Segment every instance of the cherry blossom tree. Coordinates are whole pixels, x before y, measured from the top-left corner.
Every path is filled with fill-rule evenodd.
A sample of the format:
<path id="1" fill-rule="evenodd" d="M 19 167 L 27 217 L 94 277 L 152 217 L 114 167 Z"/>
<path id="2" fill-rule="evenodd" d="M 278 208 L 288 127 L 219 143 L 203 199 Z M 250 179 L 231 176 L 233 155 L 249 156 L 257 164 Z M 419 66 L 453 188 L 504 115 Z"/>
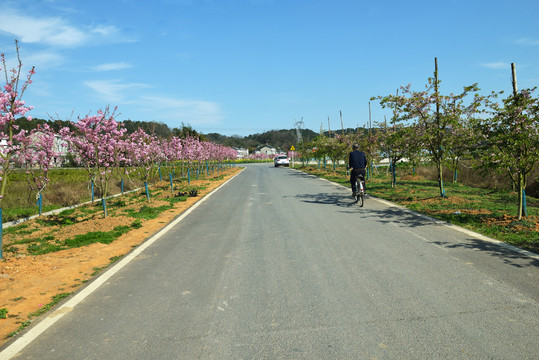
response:
<path id="1" fill-rule="evenodd" d="M 181 159 L 183 146 L 180 137 L 173 136 L 166 140 L 163 144 L 163 149 L 164 157 L 166 164 L 171 168 L 170 173 L 174 174 L 175 170 L 176 163 Z"/>
<path id="2" fill-rule="evenodd" d="M 122 195 L 124 191 L 124 184 L 126 178 L 132 182 L 129 175 L 133 170 L 131 166 L 131 160 L 129 157 L 129 150 L 130 144 L 127 138 L 125 133 L 119 137 L 117 145 L 114 149 L 114 164 L 116 172 L 120 178 L 120 184 Z"/>
<path id="3" fill-rule="evenodd" d="M 115 120 L 116 114 L 116 109 L 111 113 L 108 107 L 104 110 L 99 110 L 96 115 L 88 115 L 81 119 L 80 117 L 74 125 L 75 129 L 72 133 L 66 128 L 62 129 L 62 135 L 70 144 L 72 151 L 74 151 L 84 167 L 87 171 L 91 182 L 97 187 L 100 192 L 104 207 L 104 215 L 107 215 L 104 201 L 108 194 L 110 181 L 112 174 L 112 170 L 117 167 L 117 163 L 122 161 L 121 150 L 123 145 L 122 138 L 126 130 Z"/>
<path id="4" fill-rule="evenodd" d="M 54 159 L 59 155 L 55 150 L 55 143 L 56 133 L 46 123 L 27 134 L 23 129 L 17 137 L 19 140 L 20 148 L 19 152 L 15 158 L 16 163 L 25 168 L 28 176 L 28 181 L 31 191 L 35 193 L 41 210 L 42 198 L 42 192 L 50 181 L 48 174 L 49 169 L 54 165 Z"/>
<path id="5" fill-rule="evenodd" d="M 12 172 L 12 159 L 20 148 L 16 141 L 21 139 L 19 129 L 15 124 L 16 117 L 24 117 L 26 113 L 33 108 L 26 105 L 22 98 L 28 86 L 32 81 L 31 79 L 35 72 L 34 67 L 29 71 L 22 85 L 20 84 L 23 66 L 22 62 L 20 58 L 18 42 L 15 41 L 16 52 L 18 62 L 17 66 L 8 72 L 4 53 L 0 53 L 0 74 L 4 74 L 5 83 L 0 89 L 0 259 L 3 259 L 2 248 L 2 238 L 1 234 L 2 222 L 2 216 L 1 211 L 3 198 L 8 185 L 9 174 Z M 32 120 L 31 117 L 27 117 L 28 122 Z"/>
<path id="6" fill-rule="evenodd" d="M 129 155 L 132 165 L 140 168 L 140 176 L 144 183 L 148 201 L 150 201 L 150 198 L 148 188 L 148 182 L 153 169 L 160 159 L 161 153 L 157 138 L 149 135 L 140 128 L 129 136 Z"/>
<path id="7" fill-rule="evenodd" d="M 16 154 L 20 147 L 18 143 L 24 138 L 25 133 L 21 133 L 14 120 L 19 117 L 25 117 L 25 114 L 33 108 L 26 105 L 22 98 L 28 86 L 32 83 L 31 79 L 35 72 L 34 67 L 29 71 L 25 81 L 21 85 L 23 65 L 19 55 L 19 49 L 18 42 L 15 41 L 18 65 L 10 71 L 7 70 L 5 54 L 0 54 L 1 63 L 0 68 L 0 73 L 3 73 L 6 82 L 0 91 L 0 140 L 2 143 L 0 151 L 0 208 L 8 183 L 9 174 L 11 173 L 13 164 L 12 159 Z M 30 121 L 33 119 L 29 116 L 25 118 Z"/>

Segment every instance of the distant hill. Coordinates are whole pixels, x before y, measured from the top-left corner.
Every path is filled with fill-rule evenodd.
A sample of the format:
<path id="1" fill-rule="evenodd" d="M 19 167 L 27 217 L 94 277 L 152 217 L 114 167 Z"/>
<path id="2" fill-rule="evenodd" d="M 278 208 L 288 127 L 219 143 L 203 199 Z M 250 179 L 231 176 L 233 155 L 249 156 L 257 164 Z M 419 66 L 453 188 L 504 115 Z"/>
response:
<path id="1" fill-rule="evenodd" d="M 225 145 L 225 146 L 246 148 L 251 151 L 267 144 L 281 151 L 285 151 L 293 146 L 297 146 L 297 136 L 295 128 L 288 130 L 273 130 L 258 134 L 253 134 L 245 137 L 235 136 L 226 136 L 215 133 L 204 134 L 204 137 L 209 141 Z M 313 140 L 318 134 L 311 130 L 307 129 L 301 130 L 303 141 L 307 142 Z"/>
<path id="2" fill-rule="evenodd" d="M 181 137 L 190 136 L 199 137 L 200 139 L 231 147 L 242 148 L 246 148 L 252 151 L 265 145 L 269 145 L 281 151 L 285 151 L 293 146 L 297 146 L 297 134 L 295 129 L 285 130 L 273 130 L 262 133 L 249 135 L 244 137 L 238 136 L 227 136 L 216 133 L 200 134 L 189 125 L 182 124 L 181 128 L 176 128 L 170 129 L 166 124 L 158 122 L 149 122 L 126 120 L 122 122 L 129 134 L 141 128 L 147 132 L 160 138 L 167 138 L 171 136 L 177 136 Z M 64 127 L 72 127 L 72 123 L 68 121 L 54 120 L 47 120 L 35 118 L 30 122 L 23 118 L 19 118 L 15 121 L 20 127 L 29 131 L 41 124 L 48 124 L 53 130 L 58 131 Z M 314 140 L 319 134 L 309 129 L 301 130 L 303 141 L 308 142 Z"/>

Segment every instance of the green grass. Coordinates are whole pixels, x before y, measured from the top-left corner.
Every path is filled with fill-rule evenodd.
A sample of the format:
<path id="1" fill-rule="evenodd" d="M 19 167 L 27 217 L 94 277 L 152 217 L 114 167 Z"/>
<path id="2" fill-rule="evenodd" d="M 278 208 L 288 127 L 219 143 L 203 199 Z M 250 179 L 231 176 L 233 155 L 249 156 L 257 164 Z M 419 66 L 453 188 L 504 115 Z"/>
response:
<path id="1" fill-rule="evenodd" d="M 71 293 L 61 293 L 51 297 L 52 301 L 49 303 L 43 306 L 37 311 L 32 313 L 28 316 L 29 320 L 22 322 L 18 329 L 8 334 L 8 337 L 12 337 L 19 333 L 19 332 L 23 330 L 30 325 L 33 319 L 45 313 L 65 298 L 71 295 Z"/>
<path id="2" fill-rule="evenodd" d="M 49 216 L 44 218 L 40 218 L 36 219 L 36 222 L 43 226 L 65 226 L 72 225 L 76 223 L 76 218 L 71 216 L 63 215 L 62 216 L 63 211 L 61 214 L 54 216 Z"/>
<path id="3" fill-rule="evenodd" d="M 126 233 L 130 230 L 130 226 L 119 226 L 108 232 L 89 232 L 85 234 L 78 235 L 73 238 L 65 240 L 64 245 L 68 248 L 75 248 L 84 246 L 99 242 L 105 244 L 109 244 L 122 235 Z"/>
<path id="4" fill-rule="evenodd" d="M 141 220 L 139 219 L 135 220 L 131 225 L 132 228 L 134 229 L 138 229 L 142 227 L 143 225 Z"/>
<path id="5" fill-rule="evenodd" d="M 144 192 L 137 192 L 126 194 L 120 198 L 111 199 L 107 207 L 109 216 L 126 215 L 135 219 L 131 225 L 116 228 L 112 231 L 106 232 L 99 231 L 75 236 L 64 241 L 55 239 L 55 235 L 59 230 L 51 229 L 58 226 L 63 228 L 77 223 L 86 221 L 102 215 L 102 204 L 99 200 L 79 207 L 64 210 L 58 214 L 40 217 L 35 220 L 42 227 L 50 227 L 48 234 L 39 238 L 33 238 L 26 236 L 41 229 L 31 229 L 28 224 L 22 224 L 4 229 L 4 235 L 12 236 L 10 244 L 4 246 L 4 251 L 15 254 L 23 248 L 31 255 L 40 255 L 60 251 L 66 249 L 84 246 L 98 242 L 108 244 L 129 230 L 141 228 L 144 220 L 156 219 L 162 213 L 173 208 L 175 203 L 186 201 L 189 196 L 193 192 L 199 193 L 208 186 L 191 185 L 182 183 L 175 186 L 174 193 L 169 193 L 169 186 L 162 186 L 161 191 L 155 191 L 155 195 L 166 194 L 162 199 L 168 203 L 166 205 L 151 207 L 152 203 L 148 203 Z M 144 204 L 139 210 L 125 209 L 125 207 L 139 202 Z M 76 172 L 75 177 L 80 180 L 81 172 Z M 185 196 L 172 196 L 180 192 L 185 193 Z M 58 173 L 67 174 L 65 169 Z M 18 245 L 25 245 L 25 247 L 17 246 Z"/>
<path id="6" fill-rule="evenodd" d="M 539 199 L 527 196 L 527 209 L 528 217 L 519 221 L 515 220 L 507 223 L 509 218 L 517 216 L 518 206 L 517 193 L 506 191 L 496 191 L 471 187 L 456 183 L 445 183 L 444 187 L 447 198 L 441 198 L 437 181 L 422 180 L 418 181 L 397 179 L 397 187 L 391 187 L 390 175 L 378 174 L 367 180 L 367 189 L 369 194 L 404 206 L 410 209 L 474 231 L 505 242 L 534 252 L 539 253 L 539 233 L 536 228 L 539 217 Z M 335 172 L 318 170 L 311 167 L 300 169 L 306 172 L 319 176 L 343 185 L 349 188 L 349 177 L 344 169 L 339 169 Z"/>
<path id="7" fill-rule="evenodd" d="M 169 202 L 171 204 L 173 204 L 186 201 L 188 198 L 188 196 L 182 196 L 178 197 L 174 197 L 166 198 L 165 200 Z"/>
<path id="8" fill-rule="evenodd" d="M 43 306 L 38 310 L 37 311 L 30 314 L 31 319 L 32 318 L 37 317 L 45 313 L 65 298 L 71 295 L 71 293 L 61 293 L 51 297 L 52 301 L 49 303 Z"/>
<path id="9" fill-rule="evenodd" d="M 86 169 L 70 169 L 54 168 L 49 171 L 50 183 L 43 192 L 44 203 L 42 209 L 43 213 L 69 206 L 79 204 L 90 200 L 89 179 Z M 7 222 L 39 214 L 34 192 L 29 190 L 27 183 L 27 175 L 24 171 L 16 170 L 9 175 L 10 186 L 2 202 L 3 221 Z M 140 193 L 141 197 L 140 202 L 145 201 L 146 194 L 141 181 L 136 175 L 132 177 L 133 182 L 127 181 L 123 184 L 127 187 L 126 191 L 136 188 L 142 188 Z M 120 178 L 118 174 L 114 174 L 110 182 L 109 195 L 120 193 Z M 201 171 L 201 179 L 212 181 L 223 179 L 223 175 L 215 172 L 206 177 L 206 171 Z M 185 184 L 185 177 L 180 177 L 180 171 L 177 167 L 174 182 Z M 97 189 L 95 195 L 96 208 L 95 212 L 102 212 Z M 112 207 L 121 207 L 125 204 L 125 200 L 117 200 L 112 202 Z M 159 195 L 151 193 L 153 187 L 150 184 L 150 197 Z M 168 184 L 161 190 L 169 190 Z M 162 167 L 163 174 L 167 173 L 166 169 Z M 151 181 L 157 180 L 156 173 Z M 168 176 L 162 177 L 166 181 Z M 223 170 L 229 169 L 226 166 Z M 202 186 L 199 190 L 205 189 Z"/>
<path id="10" fill-rule="evenodd" d="M 132 209 L 128 209 L 123 212 L 131 217 L 135 218 L 148 220 L 157 218 L 161 213 L 172 208 L 172 204 L 168 205 L 164 205 L 157 207 L 152 207 L 145 205 L 141 207 L 138 211 Z"/>
<path id="11" fill-rule="evenodd" d="M 36 229 L 28 229 L 29 225 L 27 224 L 21 224 L 14 226 L 10 227 L 3 230 L 3 234 L 6 235 L 16 234 L 17 235 L 28 235 L 38 230 Z"/>
<path id="12" fill-rule="evenodd" d="M 43 241 L 38 240 L 30 244 L 27 249 L 28 253 L 32 255 L 40 255 L 58 251 L 66 249 L 66 247 L 53 243 L 50 242 L 45 240 Z"/>
<path id="13" fill-rule="evenodd" d="M 72 248 L 76 248 L 96 243 L 110 244 L 112 242 L 122 235 L 128 232 L 133 228 L 136 228 L 140 225 L 135 222 L 130 226 L 119 226 L 108 232 L 104 232 L 100 231 L 96 232 L 89 232 L 85 234 L 78 235 L 68 239 L 60 243 L 55 242 L 54 235 L 48 235 L 44 237 L 36 239 L 24 239 L 13 243 L 16 244 L 28 244 L 27 250 L 30 255 L 40 255 Z"/>
<path id="14" fill-rule="evenodd" d="M 29 217 L 38 214 L 38 209 L 37 204 L 35 208 L 21 207 L 15 207 L 3 208 L 2 213 L 3 221 L 6 222 L 14 221 L 15 220 Z M 61 206 L 57 205 L 47 205 L 42 207 L 42 213 L 44 213 L 61 208 Z"/>
<path id="15" fill-rule="evenodd" d="M 121 199 L 111 202 L 110 206 L 115 207 L 125 207 L 127 204 L 125 200 Z"/>
<path id="16" fill-rule="evenodd" d="M 87 216 L 102 212 L 102 205 L 99 201 L 99 204 L 96 200 L 96 204 L 95 202 L 94 206 L 83 206 L 79 208 L 78 207 L 78 211 L 82 213 L 83 215 Z"/>
<path id="17" fill-rule="evenodd" d="M 68 209 L 64 210 L 58 214 L 60 215 L 58 216 L 68 216 L 73 215 L 76 211 L 78 209 L 73 208 L 72 209 Z"/>

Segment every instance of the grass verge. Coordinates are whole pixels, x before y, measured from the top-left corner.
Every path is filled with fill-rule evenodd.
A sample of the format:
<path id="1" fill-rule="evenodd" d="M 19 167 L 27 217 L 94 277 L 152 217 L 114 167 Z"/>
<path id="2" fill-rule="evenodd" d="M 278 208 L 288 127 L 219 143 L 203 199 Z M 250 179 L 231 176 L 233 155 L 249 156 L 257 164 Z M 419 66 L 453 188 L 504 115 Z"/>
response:
<path id="1" fill-rule="evenodd" d="M 387 200 L 406 207 L 410 209 L 471 230 L 521 248 L 539 253 L 539 199 L 527 196 L 527 217 L 521 220 L 517 220 L 518 202 L 517 192 L 505 191 L 495 191 L 467 186 L 457 183 L 445 183 L 446 198 L 441 198 L 437 182 L 423 179 L 417 176 L 405 176 L 397 179 L 397 186 L 392 188 L 389 174 L 381 173 L 373 176 L 368 180 L 367 185 L 368 194 Z M 349 188 L 349 176 L 344 168 L 335 171 L 330 170 L 326 171 L 315 167 L 304 167 L 298 169 L 310 174 L 318 176 L 343 185 Z"/>
<path id="2" fill-rule="evenodd" d="M 71 295 L 71 293 L 61 293 L 51 297 L 52 301 L 49 303 L 43 306 L 38 310 L 28 315 L 28 320 L 22 322 L 18 329 L 8 334 L 8 337 L 12 337 L 23 330 L 31 324 L 34 319 L 45 313 L 65 298 Z"/>

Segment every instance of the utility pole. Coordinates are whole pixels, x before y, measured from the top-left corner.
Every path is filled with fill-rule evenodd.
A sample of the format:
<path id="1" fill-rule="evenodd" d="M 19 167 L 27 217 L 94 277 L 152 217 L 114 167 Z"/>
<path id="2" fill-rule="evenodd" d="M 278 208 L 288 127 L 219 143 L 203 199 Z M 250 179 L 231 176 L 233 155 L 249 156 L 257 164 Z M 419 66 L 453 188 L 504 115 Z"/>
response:
<path id="1" fill-rule="evenodd" d="M 369 106 L 369 134 L 371 131 L 372 124 L 371 117 L 371 105 L 370 100 L 368 104 Z"/>
<path id="2" fill-rule="evenodd" d="M 512 76 L 512 80 L 513 94 L 515 97 L 516 99 L 517 93 L 517 84 L 516 71 L 516 67 L 515 63 L 511 63 Z"/>
<path id="3" fill-rule="evenodd" d="M 329 137 L 331 137 L 331 133 L 330 122 L 330 118 L 328 115 L 328 129 Z"/>
<path id="4" fill-rule="evenodd" d="M 525 175 L 519 172 L 518 175 L 518 186 L 523 189 L 519 193 L 519 204 L 521 204 L 518 216 L 519 220 L 523 217 L 521 216 L 527 217 L 526 197 L 525 188 Z M 513 94 L 514 96 L 515 106 L 518 102 L 518 91 L 517 86 L 516 67 L 515 63 L 511 63 Z"/>
<path id="5" fill-rule="evenodd" d="M 434 85 L 435 92 L 436 110 L 435 119 L 436 117 L 436 125 L 438 129 L 437 132 L 440 132 L 440 121 L 441 123 L 440 114 L 440 106 L 439 97 L 438 82 L 439 84 L 438 75 L 438 68 L 437 57 L 435 57 Z M 440 143 L 438 150 L 439 154 L 437 157 L 439 163 L 437 164 L 438 170 L 438 179 L 440 190 L 440 194 L 442 198 L 445 198 L 445 191 L 443 185 L 442 162 L 441 164 L 442 156 L 443 149 Z M 439 134 L 436 135 L 439 136 Z"/>
<path id="6" fill-rule="evenodd" d="M 435 80 L 434 84 L 436 100 L 436 117 L 438 123 L 440 118 L 439 107 L 439 100 L 438 81 L 438 66 L 437 59 L 435 56 L 435 70 L 434 74 Z"/>
<path id="7" fill-rule="evenodd" d="M 303 120 L 303 116 L 300 121 L 296 121 L 295 124 L 296 131 L 297 137 L 297 142 L 298 144 L 302 142 L 302 136 L 301 131 L 304 123 Z"/>

